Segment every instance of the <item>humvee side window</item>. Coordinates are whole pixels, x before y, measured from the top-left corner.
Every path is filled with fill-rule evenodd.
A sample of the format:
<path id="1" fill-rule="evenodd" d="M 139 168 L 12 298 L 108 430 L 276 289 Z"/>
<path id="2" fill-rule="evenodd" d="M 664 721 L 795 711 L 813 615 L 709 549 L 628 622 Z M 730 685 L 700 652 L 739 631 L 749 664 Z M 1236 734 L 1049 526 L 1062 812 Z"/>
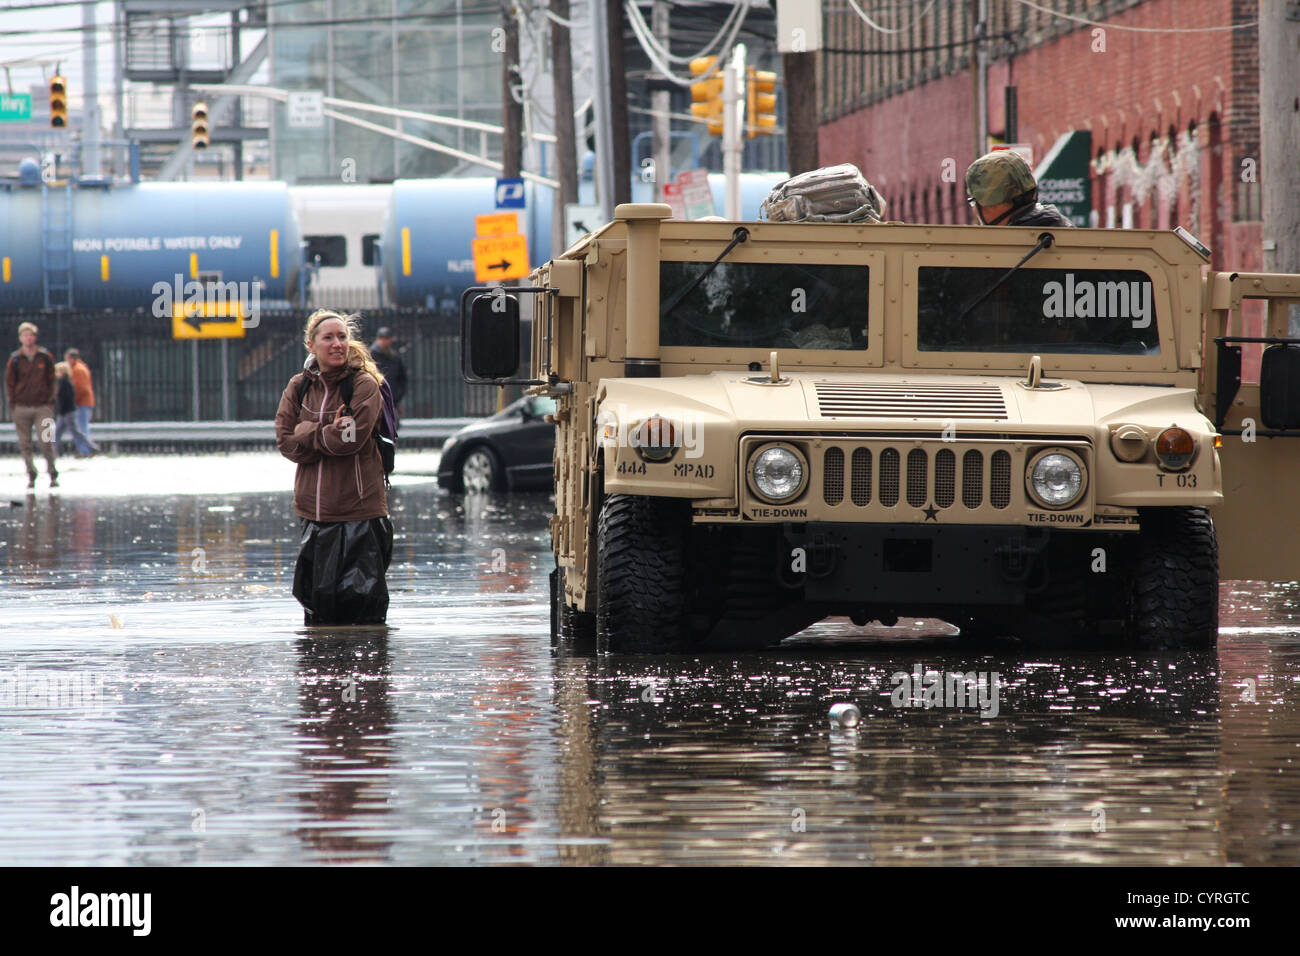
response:
<path id="1" fill-rule="evenodd" d="M 779 349 L 867 349 L 869 269 L 866 265 L 819 265 L 729 262 L 724 260 L 694 289 L 660 317 L 660 346 L 717 347 L 755 347 Z M 660 303 L 670 303 L 679 291 L 691 284 L 710 262 L 661 262 Z"/>
<path id="2" fill-rule="evenodd" d="M 1159 355 L 1159 328 L 1153 284 L 1147 273 L 1132 270 L 1022 269 L 973 309 L 969 307 L 1007 271 L 999 268 L 920 267 L 918 278 L 918 346 L 921 351 L 959 351 L 1147 355 Z"/>

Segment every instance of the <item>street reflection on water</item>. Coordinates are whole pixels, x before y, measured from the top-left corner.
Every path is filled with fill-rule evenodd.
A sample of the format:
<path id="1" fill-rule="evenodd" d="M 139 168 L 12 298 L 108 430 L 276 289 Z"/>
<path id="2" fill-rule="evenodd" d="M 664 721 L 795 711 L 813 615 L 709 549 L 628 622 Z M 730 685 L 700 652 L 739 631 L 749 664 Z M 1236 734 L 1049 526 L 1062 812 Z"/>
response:
<path id="1" fill-rule="evenodd" d="M 613 659 L 551 649 L 547 633 L 548 496 L 536 495 L 463 500 L 422 483 L 394 489 L 395 543 L 388 628 L 306 629 L 290 591 L 298 530 L 289 495 L 26 498 L 0 515 L 0 864 L 441 863 L 1300 864 L 1300 630 L 1297 585 L 1224 583 L 1218 652 L 1123 656 L 964 646 L 941 624 L 857 628 L 845 620 L 827 621 L 769 652 Z M 891 674 L 923 670 L 998 672 L 1000 710 L 893 707 Z M 826 713 L 839 700 L 857 704 L 863 720 L 853 731 L 831 728 Z"/>

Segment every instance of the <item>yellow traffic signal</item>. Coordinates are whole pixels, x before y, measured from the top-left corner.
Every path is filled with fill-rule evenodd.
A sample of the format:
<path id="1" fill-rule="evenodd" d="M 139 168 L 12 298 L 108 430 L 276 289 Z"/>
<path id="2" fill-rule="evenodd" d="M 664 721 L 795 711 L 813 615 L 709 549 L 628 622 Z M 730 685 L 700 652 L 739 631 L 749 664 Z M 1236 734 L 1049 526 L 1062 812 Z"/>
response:
<path id="1" fill-rule="evenodd" d="M 206 149 L 210 143 L 207 103 L 200 101 L 195 103 L 192 109 L 192 144 L 194 149 Z"/>
<path id="2" fill-rule="evenodd" d="M 51 77 L 49 85 L 50 115 L 50 125 L 54 128 L 66 128 L 68 124 L 68 103 L 65 77 L 57 74 Z"/>
<path id="3" fill-rule="evenodd" d="M 750 66 L 747 70 L 746 92 L 747 96 L 747 137 L 752 138 L 762 135 L 773 135 L 777 125 L 775 86 L 777 77 L 774 72 L 758 70 Z"/>
<path id="4" fill-rule="evenodd" d="M 699 81 L 691 84 L 692 101 L 691 112 L 693 116 L 708 120 L 708 134 L 713 135 L 723 135 L 723 76 L 716 70 L 717 56 L 693 58 L 688 66 L 693 75 L 705 77 Z"/>

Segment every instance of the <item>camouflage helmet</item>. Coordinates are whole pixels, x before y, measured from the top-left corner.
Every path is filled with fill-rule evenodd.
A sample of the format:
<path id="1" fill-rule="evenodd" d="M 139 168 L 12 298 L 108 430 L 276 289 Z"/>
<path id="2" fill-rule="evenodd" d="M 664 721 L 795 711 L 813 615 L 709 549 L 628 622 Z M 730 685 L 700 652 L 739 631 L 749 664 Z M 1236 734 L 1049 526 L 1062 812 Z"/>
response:
<path id="1" fill-rule="evenodd" d="M 966 172 L 966 184 L 968 193 L 975 202 L 984 207 L 999 205 L 1008 202 L 1016 203 L 1035 193 L 1037 188 L 1037 183 L 1026 161 L 1016 151 L 1008 149 L 991 152 L 975 160 Z"/>

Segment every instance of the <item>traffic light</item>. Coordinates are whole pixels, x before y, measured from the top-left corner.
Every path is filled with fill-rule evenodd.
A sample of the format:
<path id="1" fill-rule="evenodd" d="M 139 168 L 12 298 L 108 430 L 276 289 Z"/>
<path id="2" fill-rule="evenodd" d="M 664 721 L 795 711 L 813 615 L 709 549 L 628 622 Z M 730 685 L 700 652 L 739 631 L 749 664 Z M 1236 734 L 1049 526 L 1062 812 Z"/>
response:
<path id="1" fill-rule="evenodd" d="M 208 116 L 208 110 L 206 102 L 200 101 L 195 103 L 192 109 L 192 145 L 195 150 L 208 148 L 210 142 Z"/>
<path id="2" fill-rule="evenodd" d="M 693 116 L 708 120 L 708 134 L 713 135 L 723 135 L 723 76 L 716 70 L 717 56 L 693 58 L 688 67 L 693 75 L 705 77 L 699 81 L 691 84 L 692 101 L 691 112 Z"/>
<path id="3" fill-rule="evenodd" d="M 62 75 L 57 74 L 51 77 L 49 85 L 50 119 L 50 125 L 54 128 L 66 128 L 68 124 L 68 114 L 66 80 Z"/>
<path id="4" fill-rule="evenodd" d="M 747 98 L 747 137 L 752 138 L 762 135 L 772 135 L 777 127 L 775 86 L 777 77 L 774 72 L 758 70 L 750 66 L 747 70 L 746 94 Z"/>

